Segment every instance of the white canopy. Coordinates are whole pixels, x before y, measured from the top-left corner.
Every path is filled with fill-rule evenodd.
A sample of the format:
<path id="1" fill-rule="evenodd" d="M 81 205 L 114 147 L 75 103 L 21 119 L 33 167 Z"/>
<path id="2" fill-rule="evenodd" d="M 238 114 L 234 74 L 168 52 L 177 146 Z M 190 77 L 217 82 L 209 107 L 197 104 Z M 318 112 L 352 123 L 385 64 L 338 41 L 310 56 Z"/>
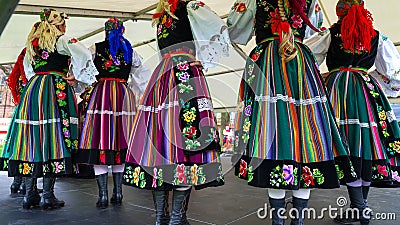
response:
<path id="1" fill-rule="evenodd" d="M 126 27 L 126 37 L 136 46 L 135 50 L 144 57 L 151 70 L 158 64 L 157 48 L 155 41 L 155 31 L 151 25 L 151 16 L 159 0 L 116 0 L 112 1 L 106 0 L 71 0 L 67 1 L 57 0 L 44 0 L 40 1 L 26 0 L 21 0 L 0 38 L 0 64 L 13 63 L 21 50 L 25 45 L 26 38 L 33 24 L 39 20 L 39 11 L 45 7 L 52 7 L 67 13 L 70 18 L 67 24 L 67 36 L 81 38 L 84 44 L 88 47 L 94 43 L 104 39 L 103 25 L 107 17 L 115 16 L 129 20 L 124 23 Z M 221 65 L 208 71 L 206 75 L 213 98 L 214 107 L 222 111 L 227 110 L 231 111 L 235 109 L 237 100 L 237 93 L 242 71 L 245 61 L 236 51 L 232 50 L 231 57 L 222 60 Z M 397 0 L 388 0 L 382 1 L 370 0 L 365 2 L 367 7 L 373 14 L 376 28 L 387 35 L 394 42 L 400 42 L 400 26 L 399 19 L 400 5 Z M 226 17 L 235 0 L 202 0 L 219 14 L 222 18 Z M 335 8 L 336 0 L 319 0 L 325 15 L 325 26 L 327 27 L 336 21 Z M 255 46 L 254 40 L 246 46 L 240 46 L 246 54 Z"/>

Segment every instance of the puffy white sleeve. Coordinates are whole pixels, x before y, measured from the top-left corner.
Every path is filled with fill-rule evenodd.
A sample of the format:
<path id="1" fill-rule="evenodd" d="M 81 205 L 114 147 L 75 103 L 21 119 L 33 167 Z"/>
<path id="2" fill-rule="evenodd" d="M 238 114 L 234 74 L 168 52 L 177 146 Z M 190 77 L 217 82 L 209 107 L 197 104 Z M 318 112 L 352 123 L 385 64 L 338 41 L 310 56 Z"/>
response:
<path id="1" fill-rule="evenodd" d="M 27 58 L 27 56 L 25 55 L 23 63 L 25 75 L 28 81 L 35 75 L 35 73 L 33 69 L 32 65 Z"/>
<path id="2" fill-rule="evenodd" d="M 229 34 L 232 42 L 240 44 L 246 45 L 253 35 L 254 33 L 254 29 L 256 10 L 257 6 L 256 5 L 256 0 L 237 0 L 234 5 L 231 9 L 227 20 L 227 24 L 229 28 Z"/>
<path id="3" fill-rule="evenodd" d="M 400 92 L 400 56 L 396 48 L 393 43 L 389 38 L 384 35 L 380 33 L 379 37 L 378 50 L 377 55 L 375 61 L 375 65 L 376 69 L 369 74 L 376 79 L 387 96 L 391 97 L 395 97 L 399 96 Z"/>
<path id="4" fill-rule="evenodd" d="M 92 57 L 92 53 L 82 44 L 73 38 L 69 38 L 64 35 L 58 39 L 57 44 L 57 51 L 61 54 L 71 56 L 72 71 L 74 75 L 76 80 L 87 84 L 91 84 L 96 81 L 95 75 L 99 74 L 93 62 Z"/>
<path id="5" fill-rule="evenodd" d="M 323 18 L 323 13 L 319 4 L 318 0 L 313 0 L 313 1 L 311 4 L 308 15 L 310 21 L 316 28 L 320 29 L 322 26 L 323 21 L 324 17 Z M 305 35 L 305 39 L 309 38 L 314 34 L 317 32 L 307 26 L 306 28 Z"/>
<path id="6" fill-rule="evenodd" d="M 216 66 L 221 56 L 229 57 L 229 49 L 231 46 L 230 38 L 229 37 L 228 28 L 225 23 L 220 17 L 201 1 L 190 1 L 187 6 L 188 16 L 190 23 L 192 32 L 195 42 L 196 49 L 197 53 L 196 52 L 197 57 L 201 62 L 205 69 Z"/>
<path id="7" fill-rule="evenodd" d="M 128 81 L 129 85 L 137 97 L 140 98 L 143 94 L 146 88 L 148 83 L 151 76 L 151 72 L 149 68 L 144 64 L 144 60 L 143 59 L 135 50 L 133 50 L 132 59 L 132 65 L 130 73 L 130 80 Z"/>
<path id="8" fill-rule="evenodd" d="M 308 39 L 305 40 L 304 43 L 306 45 L 310 48 L 314 55 L 319 65 L 321 65 L 324 61 L 330 46 L 331 40 L 331 35 L 329 29 L 326 30 L 315 34 Z"/>

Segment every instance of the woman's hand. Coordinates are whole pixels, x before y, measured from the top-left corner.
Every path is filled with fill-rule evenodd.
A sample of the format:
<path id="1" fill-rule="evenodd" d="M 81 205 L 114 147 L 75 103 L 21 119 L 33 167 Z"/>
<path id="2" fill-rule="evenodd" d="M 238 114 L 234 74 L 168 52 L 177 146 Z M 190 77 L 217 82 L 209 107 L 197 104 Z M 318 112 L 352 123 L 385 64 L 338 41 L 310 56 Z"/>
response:
<path id="1" fill-rule="evenodd" d="M 75 75 L 70 75 L 70 76 L 63 78 L 70 86 L 74 86 L 77 82 L 77 81 L 74 76 Z"/>
<path id="2" fill-rule="evenodd" d="M 190 63 L 190 66 L 197 66 L 199 70 L 203 70 L 204 68 L 201 63 L 200 61 L 194 61 Z"/>

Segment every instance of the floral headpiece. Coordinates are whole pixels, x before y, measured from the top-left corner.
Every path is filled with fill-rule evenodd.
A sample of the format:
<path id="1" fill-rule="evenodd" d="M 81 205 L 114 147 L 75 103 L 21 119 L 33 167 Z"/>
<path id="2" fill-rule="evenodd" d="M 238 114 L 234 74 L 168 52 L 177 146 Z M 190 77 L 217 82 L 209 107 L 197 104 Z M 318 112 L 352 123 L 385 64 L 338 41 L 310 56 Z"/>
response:
<path id="1" fill-rule="evenodd" d="M 125 29 L 124 25 L 123 27 L 123 22 L 117 18 L 116 17 L 112 17 L 114 18 L 111 18 L 107 21 L 105 23 L 105 31 L 108 32 L 112 30 L 119 30 L 121 27 L 123 32 Z"/>
<path id="2" fill-rule="evenodd" d="M 55 25 L 61 25 L 66 21 L 64 20 L 69 18 L 67 16 L 64 12 L 60 12 L 54 9 L 50 8 L 45 8 L 41 11 L 40 16 L 41 21 L 46 21 L 50 24 Z"/>
<path id="3" fill-rule="evenodd" d="M 342 18 L 348 14 L 348 12 L 353 5 L 362 5 L 364 4 L 364 0 L 339 0 L 336 6 L 336 13 L 339 18 Z"/>

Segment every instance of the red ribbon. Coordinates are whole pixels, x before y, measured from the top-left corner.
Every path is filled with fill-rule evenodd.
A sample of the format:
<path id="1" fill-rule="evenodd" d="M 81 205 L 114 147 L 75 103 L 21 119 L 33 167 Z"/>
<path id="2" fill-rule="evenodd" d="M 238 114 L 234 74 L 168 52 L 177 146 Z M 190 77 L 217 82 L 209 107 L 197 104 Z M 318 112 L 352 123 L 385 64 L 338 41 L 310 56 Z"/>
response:
<path id="1" fill-rule="evenodd" d="M 282 36 L 283 32 L 284 32 L 288 33 L 290 28 L 290 24 L 286 21 L 282 21 L 281 19 L 274 18 L 276 19 L 272 19 L 272 24 L 271 29 L 273 33 L 278 33 L 280 38 L 280 41 L 282 41 Z"/>

